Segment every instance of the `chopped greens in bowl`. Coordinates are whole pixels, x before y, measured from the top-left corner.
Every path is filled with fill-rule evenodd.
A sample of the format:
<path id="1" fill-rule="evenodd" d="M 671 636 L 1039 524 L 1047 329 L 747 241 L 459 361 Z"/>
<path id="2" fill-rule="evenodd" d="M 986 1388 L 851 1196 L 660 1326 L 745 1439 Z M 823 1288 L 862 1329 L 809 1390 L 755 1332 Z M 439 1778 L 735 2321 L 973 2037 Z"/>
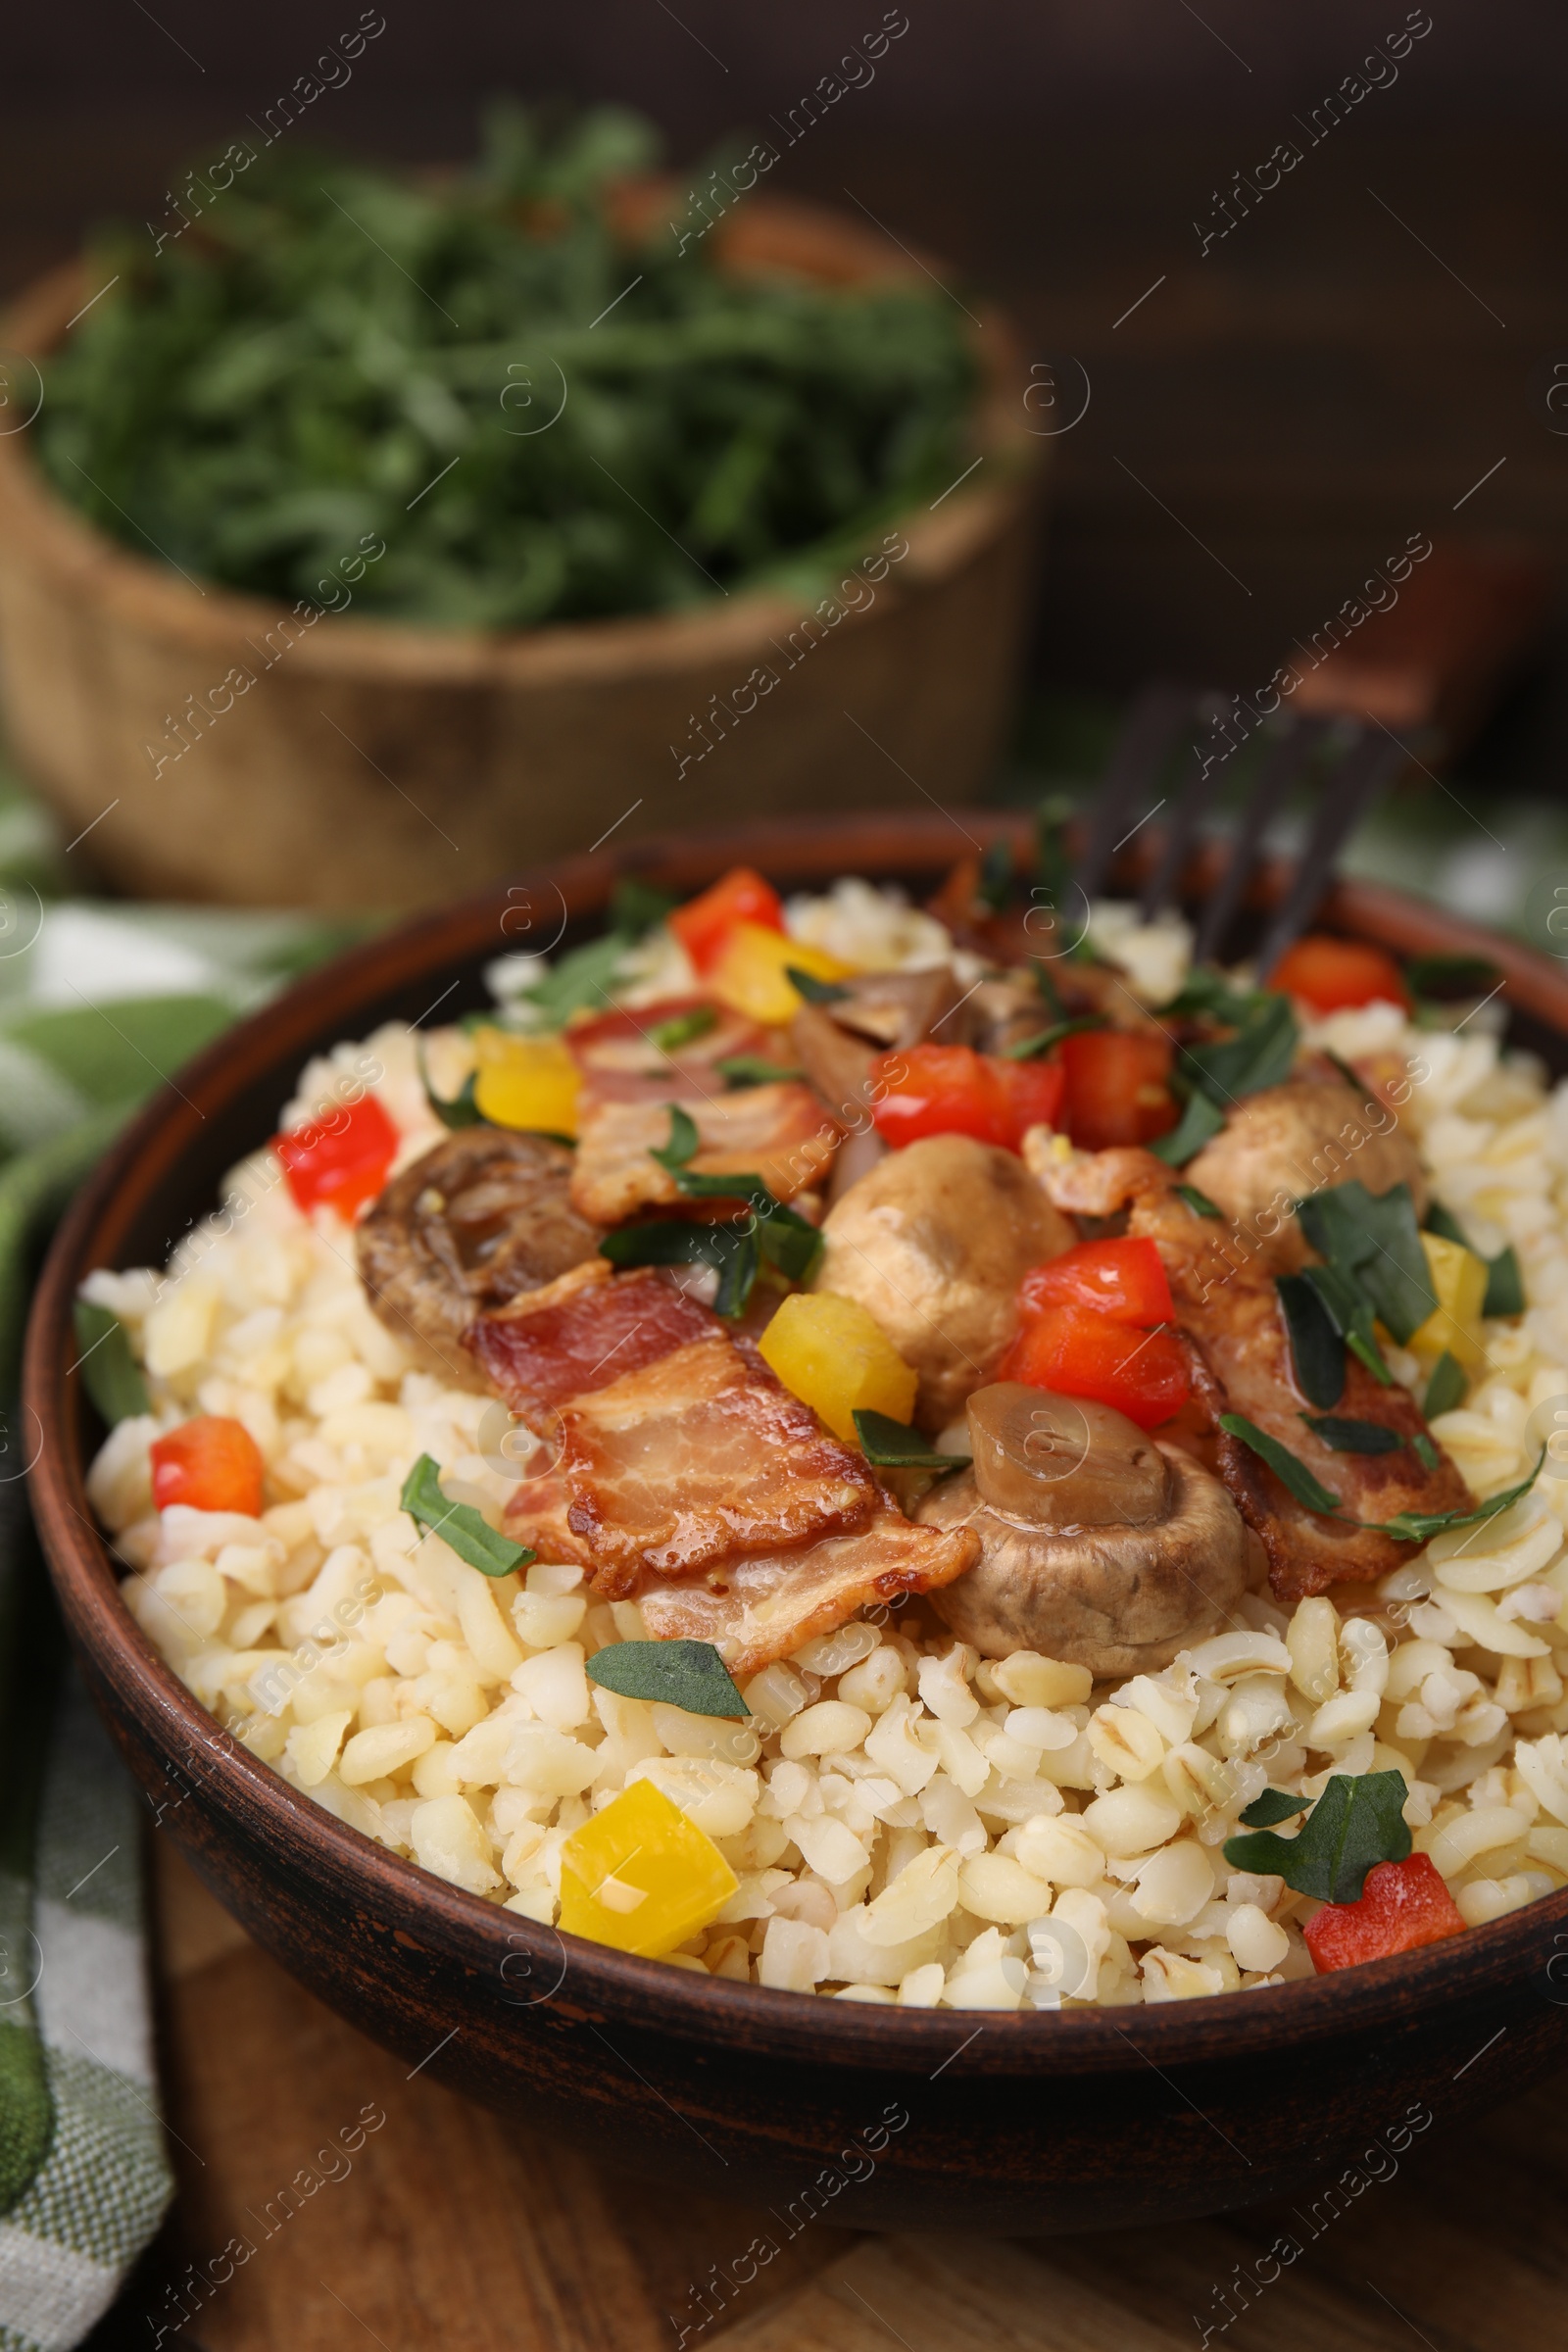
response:
<path id="1" fill-rule="evenodd" d="M 48 364 L 37 449 L 52 487 L 106 533 L 197 576 L 269 597 L 319 599 L 323 575 L 376 538 L 386 551 L 356 578 L 358 610 L 406 622 L 489 629 L 679 609 L 760 584 L 796 587 L 962 468 L 979 371 L 958 312 L 936 292 L 899 282 L 830 288 L 788 272 L 726 271 L 714 240 L 677 239 L 663 220 L 632 238 L 615 198 L 655 162 L 656 134 L 636 116 L 602 108 L 565 122 L 508 104 L 492 111 L 479 162 L 436 183 L 294 149 L 259 158 L 174 238 L 117 229 L 99 250 L 113 285 Z"/>

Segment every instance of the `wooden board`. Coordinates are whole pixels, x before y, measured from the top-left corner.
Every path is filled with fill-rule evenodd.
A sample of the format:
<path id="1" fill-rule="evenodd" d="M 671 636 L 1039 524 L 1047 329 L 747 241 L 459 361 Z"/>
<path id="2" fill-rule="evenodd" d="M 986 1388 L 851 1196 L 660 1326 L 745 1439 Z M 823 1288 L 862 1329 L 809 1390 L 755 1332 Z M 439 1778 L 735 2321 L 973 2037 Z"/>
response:
<path id="1" fill-rule="evenodd" d="M 192 2315 L 173 2342 L 205 2352 L 1174 2352 L 1220 2341 L 1250 2352 L 1559 2352 L 1568 2298 L 1568 2261 L 1554 2187 L 1568 2160 L 1568 2102 L 1562 2078 L 1461 2133 L 1444 2136 L 1444 2082 L 1430 2087 L 1431 2124 L 1403 2153 L 1371 2153 L 1351 2189 L 1173 2229 L 1032 2243 L 862 2237 L 817 2226 L 800 2232 L 744 2287 L 732 2279 L 754 2238 L 781 2239 L 775 2217 L 743 2204 L 635 2183 L 465 2102 L 368 2042 L 292 1983 L 205 1893 L 164 1840 L 158 1840 L 159 1955 L 170 2120 L 181 2192 L 175 2220 L 102 2343 L 153 2343 L 159 2323 Z M 192 2289 L 190 2265 L 208 2278 L 231 2240 L 254 2248 L 220 2284 Z"/>

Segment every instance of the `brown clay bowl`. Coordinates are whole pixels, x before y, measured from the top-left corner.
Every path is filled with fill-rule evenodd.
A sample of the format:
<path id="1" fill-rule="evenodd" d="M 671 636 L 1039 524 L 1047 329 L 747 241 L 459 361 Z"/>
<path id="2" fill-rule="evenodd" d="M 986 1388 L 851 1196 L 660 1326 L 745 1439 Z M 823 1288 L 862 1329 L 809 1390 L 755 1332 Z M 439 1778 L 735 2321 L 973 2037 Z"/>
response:
<path id="1" fill-rule="evenodd" d="M 986 309 L 972 336 L 982 375 L 971 453 L 981 461 L 954 491 L 894 519 L 891 562 L 868 534 L 872 564 L 814 606 L 773 590 L 719 596 L 692 611 L 482 632 L 315 613 L 192 579 L 98 530 L 58 497 L 35 464 L 27 430 L 0 432 L 0 700 L 16 756 L 75 835 L 91 822 L 95 861 L 132 895 L 213 903 L 400 910 L 455 901 L 518 868 L 617 829 L 617 839 L 714 820 L 739 807 L 756 815 L 899 803 L 906 770 L 945 777 L 944 798 L 976 796 L 1003 751 L 1025 614 L 1039 471 L 1049 448 L 1023 407 L 1029 376 L 1004 318 Z M 759 191 L 713 231 L 726 269 L 780 268 L 840 287 L 917 276 L 912 263 L 862 219 Z M 75 263 L 28 288 L 0 322 L 0 342 L 42 366 L 46 401 L 49 358 L 94 288 Z M 639 183 L 616 207 L 629 227 L 657 227 L 685 198 L 665 183 Z"/>
<path id="2" fill-rule="evenodd" d="M 635 869 L 681 891 L 700 886 L 740 856 L 797 887 L 854 871 L 929 888 L 966 841 L 940 815 L 767 826 L 631 855 L 572 858 L 359 949 L 225 1035 L 138 1118 L 76 1200 L 50 1252 L 29 1324 L 24 1398 L 42 1446 L 31 1481 L 33 1506 L 71 1636 L 89 1685 L 154 1812 L 215 1892 L 286 1969 L 367 2034 L 481 2103 L 545 2120 L 627 2167 L 769 2203 L 858 2227 L 964 2226 L 1001 2232 L 1052 2232 L 1195 2216 L 1298 2192 L 1417 2109 L 1448 2128 L 1568 2057 L 1568 1890 L 1435 1948 L 1319 1980 L 1165 2007 L 1018 2016 L 899 2010 L 763 1991 L 624 1956 L 491 1908 L 349 1831 L 226 1738 L 155 1653 L 118 1597 L 116 1569 L 92 1523 L 82 1474 L 99 1434 L 72 1368 L 71 1298 L 89 1268 L 158 1262 L 214 1201 L 220 1175 L 268 1133 L 309 1054 L 388 1017 L 417 1018 L 442 997 L 446 1016 L 482 1002 L 481 965 L 516 936 L 520 907 L 591 930 L 617 873 Z M 1568 977 L 1558 965 L 1381 889 L 1342 885 L 1324 910 L 1331 925 L 1409 953 L 1445 948 L 1493 956 L 1525 1035 L 1568 1067 Z M 973 836 L 1024 838 L 1021 819 L 973 816 Z"/>

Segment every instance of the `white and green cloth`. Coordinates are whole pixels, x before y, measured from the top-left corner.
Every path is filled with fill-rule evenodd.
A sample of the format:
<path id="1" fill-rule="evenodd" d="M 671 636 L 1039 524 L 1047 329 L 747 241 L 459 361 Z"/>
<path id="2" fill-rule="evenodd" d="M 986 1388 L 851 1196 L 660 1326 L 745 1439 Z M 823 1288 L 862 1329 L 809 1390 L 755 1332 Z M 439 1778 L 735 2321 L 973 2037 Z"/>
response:
<path id="1" fill-rule="evenodd" d="M 142 1838 L 149 1816 L 69 1665 L 26 1510 L 24 1477 L 29 1450 L 17 1407 L 0 1408 L 0 2352 L 66 2352 L 94 2327 L 156 2230 L 172 2193 L 154 2064 L 142 1884 Z M 343 941 L 343 930 L 302 918 L 130 906 L 48 898 L 27 862 L 38 843 L 28 805 L 7 800 L 0 783 L 0 1399 L 13 1397 L 26 1299 L 39 1250 L 61 1208 L 129 1112 L 227 1023 Z"/>

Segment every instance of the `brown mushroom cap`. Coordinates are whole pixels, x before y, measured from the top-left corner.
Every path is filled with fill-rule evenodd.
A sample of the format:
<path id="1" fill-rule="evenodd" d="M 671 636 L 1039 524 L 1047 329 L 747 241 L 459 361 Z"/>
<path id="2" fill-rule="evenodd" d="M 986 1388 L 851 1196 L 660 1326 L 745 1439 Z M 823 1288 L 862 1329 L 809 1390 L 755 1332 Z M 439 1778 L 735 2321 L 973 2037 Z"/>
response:
<path id="1" fill-rule="evenodd" d="M 1225 1127 L 1187 1166 L 1183 1176 L 1261 1244 L 1271 1263 L 1294 1272 L 1305 1259 L 1306 1246 L 1292 1204 L 1307 1195 L 1356 1178 L 1375 1196 L 1401 1182 L 1408 1183 L 1419 1214 L 1425 1207 L 1428 1190 L 1413 1137 L 1400 1128 L 1393 1108 L 1337 1081 L 1299 1079 L 1244 1098 L 1228 1115 Z"/>
<path id="2" fill-rule="evenodd" d="M 420 1339 L 436 1352 L 445 1371 L 456 1379 L 474 1380 L 473 1367 L 458 1343 L 478 1315 L 553 1279 L 594 1255 L 602 1235 L 572 1208 L 567 1191 L 574 1157 L 568 1148 L 542 1135 L 477 1124 L 449 1136 L 400 1173 L 368 1211 L 356 1234 L 359 1268 L 370 1303 L 380 1319 L 407 1345 Z"/>
<path id="3" fill-rule="evenodd" d="M 823 1224 L 824 1250 L 811 1287 L 854 1298 L 867 1308 L 920 1380 L 915 1417 L 922 1429 L 939 1430 L 990 1380 L 1017 1329 L 1015 1297 L 1023 1272 L 1069 1248 L 1077 1238 L 1066 1218 L 1051 1205 L 1016 1154 L 961 1135 L 943 1135 L 892 1152 L 836 1201 Z"/>
<path id="4" fill-rule="evenodd" d="M 1133 1441 L 1159 1458 L 1166 1505 L 1157 1518 L 1063 1527 L 1054 1517 L 1071 1490 L 1063 1478 L 1038 1515 L 1025 1516 L 1017 1506 L 1031 1503 L 1028 1482 L 999 1475 L 987 1453 L 977 1448 L 975 1467 L 946 1479 L 922 1499 L 914 1514 L 920 1522 L 947 1529 L 968 1526 L 982 1541 L 976 1567 L 929 1598 L 931 1605 L 959 1638 L 993 1658 L 1027 1649 L 1085 1667 L 1098 1679 L 1159 1669 L 1223 1624 L 1249 1581 L 1247 1531 L 1225 1488 L 1182 1449 L 1148 1439 L 1128 1422 L 1124 1430 L 1095 1428 L 1090 1447 L 1106 1459 L 1075 1464 L 1067 1477 L 1088 1480 L 1084 1498 L 1097 1512 L 1104 1507 L 1105 1483 L 1099 1474 L 1134 1458 Z M 1137 1459 L 1130 1497 L 1135 1509 L 1149 1510 L 1153 1465 Z M 994 1418 L 991 1402 L 1009 1394 L 1001 1386 L 971 1400 L 970 1427 Z"/>

